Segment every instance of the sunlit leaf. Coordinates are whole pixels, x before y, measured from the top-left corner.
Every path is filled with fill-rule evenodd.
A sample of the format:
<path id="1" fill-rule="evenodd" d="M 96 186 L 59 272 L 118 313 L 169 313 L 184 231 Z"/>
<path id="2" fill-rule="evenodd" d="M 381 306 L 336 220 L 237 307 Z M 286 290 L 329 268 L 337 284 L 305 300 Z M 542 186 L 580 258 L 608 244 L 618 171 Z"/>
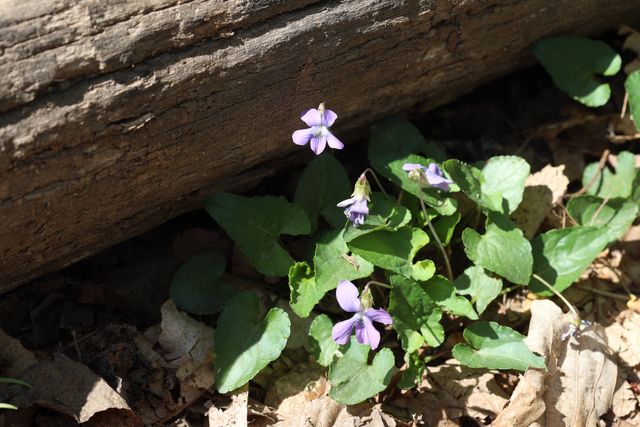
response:
<path id="1" fill-rule="evenodd" d="M 359 344 L 355 336 L 352 336 L 350 341 L 346 346 L 343 356 L 331 365 L 328 378 L 332 385 L 329 395 L 333 400 L 346 405 L 356 404 L 376 395 L 387 387 L 392 377 L 394 365 L 394 355 L 388 348 L 381 349 L 375 356 L 371 365 L 367 363 L 370 346 L 366 344 Z"/>
<path id="2" fill-rule="evenodd" d="M 533 53 L 551 76 L 557 87 L 566 92 L 573 98 L 590 107 L 596 107 L 604 105 L 609 99 L 611 90 L 608 84 L 600 82 L 596 76 L 598 74 L 609 76 L 616 74 L 621 66 L 621 58 L 613 49 L 603 42 L 582 38 L 572 38 L 559 37 L 543 39 L 529 45 Z"/>
<path id="3" fill-rule="evenodd" d="M 453 349 L 453 356 L 462 363 L 473 368 L 504 369 L 514 369 L 524 371 L 529 367 L 540 368 L 547 368 L 543 357 L 532 352 L 523 341 L 525 337 L 512 329 L 493 322 L 476 322 L 465 329 L 463 336 L 469 344 L 457 344 Z"/>
<path id="4" fill-rule="evenodd" d="M 216 386 L 221 393 L 227 393 L 243 385 L 254 377 L 257 373 L 271 362 L 279 357 L 286 344 L 290 331 L 290 321 L 286 313 L 278 308 L 272 308 L 263 318 L 259 319 L 259 298 L 255 293 L 242 292 L 230 300 L 220 315 L 214 337 L 214 359 Z"/>

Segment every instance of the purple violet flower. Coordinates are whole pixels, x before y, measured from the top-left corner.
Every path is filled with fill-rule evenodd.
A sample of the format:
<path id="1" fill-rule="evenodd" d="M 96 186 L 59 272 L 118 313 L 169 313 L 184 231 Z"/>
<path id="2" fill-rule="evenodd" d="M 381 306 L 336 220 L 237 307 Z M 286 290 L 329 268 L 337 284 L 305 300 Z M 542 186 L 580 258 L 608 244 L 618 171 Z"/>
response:
<path id="1" fill-rule="evenodd" d="M 302 112 L 301 119 L 310 127 L 307 129 L 303 129 L 295 131 L 292 136 L 293 142 L 298 145 L 305 145 L 310 142 L 310 146 L 313 152 L 317 155 L 321 154 L 324 150 L 327 144 L 332 148 L 337 149 L 341 149 L 344 147 L 343 143 L 334 136 L 328 129 L 333 124 L 337 116 L 332 110 L 325 110 L 324 102 L 319 105 L 318 109 L 309 109 Z"/>
<path id="2" fill-rule="evenodd" d="M 446 191 L 450 189 L 449 185 L 453 183 L 453 181 L 443 177 L 443 173 L 436 163 L 430 163 L 428 167 L 423 166 L 419 164 L 414 164 L 408 163 L 403 165 L 402 169 L 409 172 L 409 178 L 416 181 L 418 180 L 418 174 L 422 174 L 422 178 L 421 181 L 426 183 L 435 188 Z"/>
<path id="3" fill-rule="evenodd" d="M 383 309 L 375 309 L 371 308 L 373 301 L 370 290 L 366 287 L 360 298 L 356 286 L 349 281 L 343 280 L 338 285 L 336 292 L 337 299 L 342 309 L 346 311 L 355 313 L 350 319 L 340 322 L 334 326 L 332 333 L 332 337 L 335 342 L 342 345 L 349 341 L 353 328 L 355 325 L 357 341 L 361 344 L 369 344 L 372 350 L 376 349 L 380 341 L 380 334 L 373 325 L 373 321 L 379 322 L 385 324 L 392 324 L 392 317 Z"/>
<path id="4" fill-rule="evenodd" d="M 337 204 L 338 207 L 346 207 L 344 212 L 348 219 L 353 223 L 354 227 L 364 223 L 364 215 L 370 214 L 367 202 L 370 201 L 369 196 L 371 192 L 370 186 L 366 178 L 366 174 L 364 172 L 358 180 L 355 185 L 354 191 L 351 198 L 345 200 Z"/>

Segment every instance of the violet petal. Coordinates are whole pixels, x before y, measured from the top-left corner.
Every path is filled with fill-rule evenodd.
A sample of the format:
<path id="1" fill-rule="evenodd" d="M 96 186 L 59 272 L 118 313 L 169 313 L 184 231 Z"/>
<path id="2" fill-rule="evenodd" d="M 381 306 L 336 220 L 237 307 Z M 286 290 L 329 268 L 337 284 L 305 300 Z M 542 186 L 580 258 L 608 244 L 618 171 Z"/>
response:
<path id="1" fill-rule="evenodd" d="M 310 109 L 306 111 L 306 112 L 301 118 L 308 126 L 312 127 L 317 126 L 322 124 L 322 116 L 318 110 L 316 109 Z"/>
<path id="2" fill-rule="evenodd" d="M 335 342 L 342 345 L 346 344 L 349 340 L 354 325 L 358 320 L 358 314 L 347 320 L 338 323 L 333 327 L 332 332 L 332 337 Z"/>
<path id="3" fill-rule="evenodd" d="M 293 142 L 298 145 L 306 145 L 312 137 L 313 135 L 313 129 L 311 128 L 307 128 L 309 129 L 304 129 L 295 131 L 292 136 Z"/>
<path id="4" fill-rule="evenodd" d="M 336 292 L 336 296 L 339 304 L 342 309 L 348 312 L 359 312 L 361 304 L 359 298 L 358 300 L 359 293 L 358 289 L 351 282 L 347 280 L 343 280 L 338 284 Z"/>

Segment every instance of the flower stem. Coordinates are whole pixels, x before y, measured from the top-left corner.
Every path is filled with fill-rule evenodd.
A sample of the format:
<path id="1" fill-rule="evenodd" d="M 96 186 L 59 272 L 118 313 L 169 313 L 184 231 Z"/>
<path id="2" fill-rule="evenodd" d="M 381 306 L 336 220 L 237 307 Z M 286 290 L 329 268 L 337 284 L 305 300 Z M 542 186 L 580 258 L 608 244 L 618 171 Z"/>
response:
<path id="1" fill-rule="evenodd" d="M 377 176 L 374 171 L 370 168 L 368 168 L 362 173 L 365 173 L 370 172 L 373 176 L 373 177 L 380 189 L 388 200 L 390 200 L 390 198 L 381 184 Z"/>
<path id="2" fill-rule="evenodd" d="M 418 175 L 419 195 L 420 203 L 428 225 L 436 241 L 439 248 L 443 255 L 447 270 L 449 280 L 453 283 L 453 275 L 450 263 L 445 249 L 429 218 L 429 216 L 423 199 L 421 181 L 421 176 L 423 175 Z"/>
<path id="3" fill-rule="evenodd" d="M 533 272 L 532 276 L 542 283 L 551 291 L 563 301 L 573 313 L 575 316 L 578 322 L 582 321 L 581 320 L 581 317 L 571 303 L 558 291 L 554 288 L 540 276 L 534 273 Z"/>
<path id="4" fill-rule="evenodd" d="M 375 281 L 370 281 L 366 283 L 365 288 L 365 289 L 369 287 L 370 284 L 374 284 L 380 286 L 390 289 L 394 288 L 390 285 Z"/>

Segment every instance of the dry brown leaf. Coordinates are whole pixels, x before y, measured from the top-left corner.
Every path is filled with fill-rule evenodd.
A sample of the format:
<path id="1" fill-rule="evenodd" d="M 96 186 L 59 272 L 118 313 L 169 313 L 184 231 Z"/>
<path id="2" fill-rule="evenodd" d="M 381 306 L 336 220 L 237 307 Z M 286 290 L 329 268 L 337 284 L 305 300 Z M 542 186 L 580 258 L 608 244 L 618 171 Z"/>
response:
<path id="1" fill-rule="evenodd" d="M 168 365 L 174 367 L 179 367 L 189 360 L 204 363 L 213 363 L 213 337 L 214 329 L 192 318 L 185 313 L 178 311 L 172 300 L 168 300 L 161 308 L 162 320 L 161 324 L 162 328 L 162 332 L 158 338 L 158 341 L 166 353 L 163 356 Z"/>
<path id="2" fill-rule="evenodd" d="M 450 359 L 442 365 L 428 369 L 428 378 L 436 383 L 431 388 L 438 398 L 447 408 L 446 413 L 448 418 L 456 419 L 466 415 L 473 417 L 484 418 L 488 415 L 496 415 L 501 412 L 508 401 L 508 397 L 504 391 L 495 381 L 495 374 L 485 369 L 477 369 L 464 366 L 454 359 Z M 429 386 L 424 381 L 420 387 L 424 390 L 428 390 Z"/>
<path id="3" fill-rule="evenodd" d="M 273 384 L 268 391 L 264 403 L 277 408 L 275 412 L 278 420 L 274 427 L 320 426 L 325 427 L 337 426 L 344 427 L 376 426 L 383 427 L 394 427 L 396 423 L 393 417 L 383 413 L 377 408 L 371 408 L 364 405 L 355 405 L 349 406 L 333 401 L 328 395 L 330 384 L 325 380 L 326 371 L 318 365 L 310 365 L 304 364 L 298 366 L 289 373 L 275 380 Z"/>
<path id="4" fill-rule="evenodd" d="M 142 425 L 142 421 L 133 414 L 126 401 L 117 393 L 101 378 L 83 364 L 72 360 L 63 354 L 57 353 L 52 358 L 42 358 L 25 370 L 19 378 L 33 386 L 33 388 L 12 385 L 5 391 L 0 399 L 21 408 L 27 408 L 33 405 L 43 406 L 72 417 L 79 423 L 88 422 L 95 414 L 109 410 L 122 410 L 127 412 L 125 418 L 131 421 L 124 424 L 118 421 L 117 412 L 110 411 L 113 422 L 119 425 Z"/>
<path id="5" fill-rule="evenodd" d="M 619 377 L 617 386 L 613 397 L 612 408 L 612 413 L 619 419 L 628 417 L 636 408 L 638 401 L 632 390 L 630 385 L 627 381 L 620 377 Z"/>
<path id="6" fill-rule="evenodd" d="M 553 167 L 548 165 L 540 171 L 529 176 L 525 182 L 525 188 L 522 201 L 516 210 L 511 216 L 517 227 L 523 231 L 524 236 L 528 239 L 532 239 L 543 220 L 551 210 L 556 201 L 566 192 L 569 181 L 567 177 L 563 174 L 564 166 Z"/>
<path id="7" fill-rule="evenodd" d="M 232 402 L 226 410 L 219 409 L 212 406 L 207 413 L 210 427 L 247 427 L 249 388 L 248 383 L 231 393 Z"/>
<path id="8" fill-rule="evenodd" d="M 640 314 L 632 309 L 628 309 L 620 313 L 617 317 L 616 322 L 605 328 L 605 332 L 609 346 L 613 352 L 617 354 L 618 359 L 628 367 L 635 367 L 640 365 L 640 341 L 638 338 L 638 331 L 640 331 Z"/>
<path id="9" fill-rule="evenodd" d="M 10 378 L 17 378 L 25 369 L 34 364 L 38 361 L 31 352 L 24 348 L 19 340 L 13 338 L 0 329 L 0 361 L 2 361 L 3 369 L 3 375 Z"/>
<path id="10" fill-rule="evenodd" d="M 606 344 L 603 329 L 598 325 L 592 325 L 584 328 L 578 337 L 570 337 L 562 342 L 561 335 L 568 330 L 569 322 L 559 307 L 549 300 L 536 300 L 531 305 L 532 318 L 530 329 L 526 342 L 531 350 L 544 356 L 547 362 L 548 372 L 529 368 L 525 374 L 526 384 L 517 387 L 518 393 L 514 393 L 515 398 L 524 399 L 516 401 L 513 397 L 511 404 L 497 420 L 503 426 L 546 426 L 550 427 L 570 425 L 575 426 L 595 426 L 611 406 L 617 379 L 617 367 Z M 531 385 L 544 401 L 546 410 L 536 422 L 517 424 L 509 424 L 507 420 L 514 420 L 519 415 L 517 411 L 522 409 L 521 419 L 529 420 L 532 415 L 527 413 L 526 399 L 531 399 L 532 404 L 539 408 L 540 402 L 525 389 Z"/>

